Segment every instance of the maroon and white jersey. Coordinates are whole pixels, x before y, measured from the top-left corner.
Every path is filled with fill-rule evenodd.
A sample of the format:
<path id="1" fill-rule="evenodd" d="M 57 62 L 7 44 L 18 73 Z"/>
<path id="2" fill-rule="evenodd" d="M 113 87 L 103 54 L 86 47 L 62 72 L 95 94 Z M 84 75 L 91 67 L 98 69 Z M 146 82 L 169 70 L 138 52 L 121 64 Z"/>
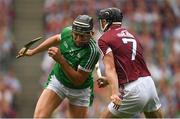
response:
<path id="1" fill-rule="evenodd" d="M 131 34 L 125 29 L 120 27 L 121 26 L 111 26 L 110 29 L 103 34 L 98 41 L 98 44 L 100 48 L 104 55 L 112 51 L 114 56 L 115 68 L 116 68 L 117 76 L 118 74 L 119 85 L 127 83 L 138 79 L 139 77 L 150 76 L 150 72 L 149 72 L 144 60 L 142 50 L 143 50 L 141 45 L 139 41 Z"/>

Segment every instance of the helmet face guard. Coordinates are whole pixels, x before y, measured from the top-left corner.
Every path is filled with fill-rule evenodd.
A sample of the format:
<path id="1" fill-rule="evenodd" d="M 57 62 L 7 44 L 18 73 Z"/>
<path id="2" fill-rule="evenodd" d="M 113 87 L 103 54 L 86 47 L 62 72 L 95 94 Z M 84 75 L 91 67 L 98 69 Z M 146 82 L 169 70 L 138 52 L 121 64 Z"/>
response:
<path id="1" fill-rule="evenodd" d="M 117 8 L 106 8 L 108 9 L 104 9 L 100 10 L 99 15 L 98 13 L 98 17 L 100 24 L 100 26 L 103 31 L 107 31 L 112 24 L 121 24 L 123 16 L 121 10 Z M 102 25 L 102 19 L 106 20 L 106 23 L 103 28 Z"/>
<path id="2" fill-rule="evenodd" d="M 99 19 L 99 27 L 100 25 L 99 30 L 100 32 L 104 32 L 107 31 L 110 25 L 110 23 L 106 21 L 106 23 L 103 28 L 103 23 L 102 19 Z"/>

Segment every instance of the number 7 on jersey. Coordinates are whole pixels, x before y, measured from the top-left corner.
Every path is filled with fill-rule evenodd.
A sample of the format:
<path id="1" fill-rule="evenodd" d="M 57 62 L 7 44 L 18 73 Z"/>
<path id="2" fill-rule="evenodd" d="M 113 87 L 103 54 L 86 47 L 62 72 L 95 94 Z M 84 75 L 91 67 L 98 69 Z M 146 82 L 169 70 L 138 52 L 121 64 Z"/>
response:
<path id="1" fill-rule="evenodd" d="M 123 43 L 126 44 L 129 42 L 132 42 L 132 46 L 133 44 L 132 49 L 132 55 L 131 60 L 135 60 L 136 53 L 137 45 L 136 40 L 132 38 L 122 38 Z"/>

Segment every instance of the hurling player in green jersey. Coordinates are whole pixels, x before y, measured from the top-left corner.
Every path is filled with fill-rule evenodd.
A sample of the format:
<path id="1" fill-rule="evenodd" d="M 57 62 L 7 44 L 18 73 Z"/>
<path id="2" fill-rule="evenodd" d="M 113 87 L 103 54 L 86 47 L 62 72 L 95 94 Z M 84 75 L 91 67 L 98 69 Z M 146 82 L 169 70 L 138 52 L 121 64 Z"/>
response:
<path id="1" fill-rule="evenodd" d="M 48 50 L 49 56 L 53 58 L 56 62 L 48 78 L 45 88 L 40 97 L 37 103 L 36 108 L 34 113 L 34 117 L 37 118 L 50 117 L 52 113 L 62 102 L 66 97 L 69 101 L 69 116 L 73 118 L 77 117 L 82 118 L 87 117 L 87 111 L 88 107 L 92 104 L 93 98 L 93 81 L 92 72 L 96 64 L 99 59 L 100 53 L 95 41 L 92 37 L 93 33 L 93 20 L 91 16 L 85 15 L 79 15 L 74 21 L 72 25 L 63 29 L 60 34 L 55 35 L 47 39 L 34 49 L 28 49 L 26 53 L 23 53 L 23 49 L 19 51 L 19 55 L 24 56 L 31 56 L 46 50 Z M 59 46 L 60 47 L 54 47 Z"/>

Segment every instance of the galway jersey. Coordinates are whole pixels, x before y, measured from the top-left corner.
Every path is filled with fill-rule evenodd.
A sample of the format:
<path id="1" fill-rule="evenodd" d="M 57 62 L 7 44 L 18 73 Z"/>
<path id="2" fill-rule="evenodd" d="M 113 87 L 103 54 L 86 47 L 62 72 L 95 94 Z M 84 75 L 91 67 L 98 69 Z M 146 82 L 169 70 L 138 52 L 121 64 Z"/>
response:
<path id="1" fill-rule="evenodd" d="M 103 53 L 103 55 L 107 54 L 107 53 L 112 51 L 114 57 L 114 61 L 117 74 L 119 83 L 119 85 L 127 83 L 138 79 L 139 77 L 150 76 L 150 74 L 148 70 L 144 60 L 142 51 L 143 51 L 142 47 L 139 41 L 130 33 L 125 29 L 118 26 L 111 26 L 110 29 L 103 34 L 98 41 L 98 44 L 100 48 Z"/>
<path id="2" fill-rule="evenodd" d="M 100 54 L 98 47 L 94 39 L 90 39 L 90 41 L 87 46 L 81 47 L 76 46 L 73 40 L 72 32 L 72 28 L 71 26 L 63 29 L 61 33 L 61 40 L 59 46 L 61 53 L 64 57 L 70 66 L 74 68 L 74 70 L 80 69 L 86 72 L 90 72 L 90 74 L 88 78 L 83 84 L 79 86 L 75 86 L 71 80 L 66 75 L 61 67 L 62 66 L 58 63 L 55 64 L 50 75 L 49 76 L 49 81 L 51 75 L 54 74 L 59 81 L 64 85 L 67 87 L 77 89 L 83 89 L 88 87 L 93 86 L 93 81 L 92 72 L 98 60 L 99 60 Z"/>

